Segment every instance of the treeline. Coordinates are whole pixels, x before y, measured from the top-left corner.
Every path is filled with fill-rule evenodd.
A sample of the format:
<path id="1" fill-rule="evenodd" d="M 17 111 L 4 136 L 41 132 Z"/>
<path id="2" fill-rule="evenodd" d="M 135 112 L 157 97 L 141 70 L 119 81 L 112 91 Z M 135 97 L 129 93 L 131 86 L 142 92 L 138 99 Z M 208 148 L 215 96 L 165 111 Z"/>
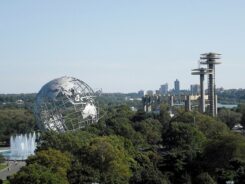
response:
<path id="1" fill-rule="evenodd" d="M 119 104 L 122 105 L 134 106 L 138 107 L 141 105 L 141 101 L 131 101 L 126 99 L 132 98 L 137 99 L 135 98 L 139 98 L 138 94 L 136 93 L 122 94 L 124 93 L 101 93 L 103 94 L 99 95 L 97 99 L 100 105 L 105 106 L 114 106 Z M 36 95 L 36 93 L 31 93 L 33 94 L 0 94 L 0 107 L 22 107 L 30 109 L 34 108 L 33 107 Z M 22 104 L 15 103 L 19 100 L 23 100 L 24 103 Z"/>
<path id="2" fill-rule="evenodd" d="M 32 110 L 36 94 L 34 93 L 32 94 L 0 94 L 0 108 L 26 108 Z"/>
<path id="3" fill-rule="evenodd" d="M 245 127 L 245 104 L 239 104 L 237 108 L 229 109 L 223 108 L 219 109 L 218 116 L 218 117 L 222 122 L 226 123 L 226 124 L 231 130 L 235 125 L 240 124 L 244 127 Z"/>
<path id="4" fill-rule="evenodd" d="M 37 94 L 0 94 L 0 146 L 9 146 L 10 138 L 11 134 L 12 135 L 23 133 L 28 133 L 32 132 L 36 129 L 36 125 L 34 116 L 33 111 L 33 107 L 35 96 Z"/>
<path id="5" fill-rule="evenodd" d="M 36 94 L 0 94 L 0 146 L 8 146 L 9 142 L 10 136 L 21 133 L 28 133 L 34 131 L 36 128 L 35 118 L 33 112 L 34 102 Z M 130 106 L 141 107 L 141 101 L 126 101 L 125 99 L 128 95 L 124 94 L 116 93 L 114 94 L 103 94 L 97 98 L 102 115 L 103 113 L 103 109 L 110 107 L 114 107 L 116 103 L 117 104 L 124 104 Z M 131 94 L 132 98 L 136 96 L 136 94 Z M 18 103 L 21 99 L 24 103 Z"/>
<path id="6" fill-rule="evenodd" d="M 16 102 L 16 101 L 21 99 L 27 102 L 33 102 L 36 95 L 35 93 L 26 94 L 22 93 L 24 94 L 0 94 L 0 102 L 4 103 L 4 102 L 8 103 L 6 102 Z"/>
<path id="7" fill-rule="evenodd" d="M 136 93 L 131 93 L 127 94 L 119 93 L 105 93 L 100 95 L 97 99 L 100 105 L 102 105 L 104 107 L 119 105 L 126 105 L 131 107 L 133 106 L 137 108 L 138 109 L 142 108 L 142 104 L 141 100 L 136 100 L 142 98 Z M 133 99 L 135 100 L 130 100 Z"/>
<path id="8" fill-rule="evenodd" d="M 137 108 L 139 108 L 141 104 L 140 105 L 140 101 L 131 101 L 126 99 L 134 98 L 135 99 L 140 97 L 137 93 L 130 93 L 126 94 L 122 93 L 102 93 L 98 98 L 98 100 L 101 104 L 106 105 L 119 105 L 117 104 L 125 105 L 134 106 Z M 15 107 L 19 107 L 20 105 L 15 103 L 18 100 L 23 100 L 25 103 L 21 106 L 31 109 L 33 106 L 36 94 L 32 93 L 33 94 L 0 94 L 0 107 L 2 106 Z M 218 101 L 223 104 L 240 104 L 245 103 L 245 89 L 229 89 L 227 90 L 219 90 L 217 91 L 218 97 Z"/>
<path id="9" fill-rule="evenodd" d="M 218 91 L 218 97 L 219 101 L 220 101 L 224 104 L 236 104 L 245 103 L 245 89 L 230 89 L 226 90 Z"/>
<path id="10" fill-rule="evenodd" d="M 242 135 L 231 132 L 225 123 L 211 117 L 194 112 L 185 112 L 178 109 L 175 117 L 170 118 L 167 106 L 161 105 L 160 115 L 146 114 L 140 111 L 136 113 L 132 112 L 126 105 L 107 109 L 107 115 L 96 124 L 88 127 L 83 130 L 64 133 L 48 132 L 42 133 L 38 144 L 38 148 L 35 156 L 30 157 L 27 161 L 27 166 L 23 167 L 17 174 L 9 178 L 10 184 L 33 184 L 37 183 L 64 184 L 94 183 L 107 184 L 180 184 L 184 183 L 205 184 L 224 184 L 228 181 L 233 181 L 236 183 L 245 183 L 245 139 Z"/>
<path id="11" fill-rule="evenodd" d="M 8 146 L 9 144 L 10 136 L 13 135 L 23 133 L 28 133 L 34 131 L 35 129 L 36 124 L 35 123 L 35 119 L 33 113 L 29 110 L 21 108 L 18 108 L 13 107 L 9 108 L 0 108 L 0 146 Z"/>

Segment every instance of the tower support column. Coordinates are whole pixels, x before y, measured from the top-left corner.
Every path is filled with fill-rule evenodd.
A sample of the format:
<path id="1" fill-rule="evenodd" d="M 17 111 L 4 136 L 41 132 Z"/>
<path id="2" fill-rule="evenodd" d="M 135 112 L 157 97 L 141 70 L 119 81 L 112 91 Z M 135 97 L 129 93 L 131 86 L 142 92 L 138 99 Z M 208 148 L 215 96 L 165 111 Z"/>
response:
<path id="1" fill-rule="evenodd" d="M 204 74 L 200 74 L 200 100 L 199 109 L 201 113 L 205 113 L 205 97 L 204 82 Z"/>

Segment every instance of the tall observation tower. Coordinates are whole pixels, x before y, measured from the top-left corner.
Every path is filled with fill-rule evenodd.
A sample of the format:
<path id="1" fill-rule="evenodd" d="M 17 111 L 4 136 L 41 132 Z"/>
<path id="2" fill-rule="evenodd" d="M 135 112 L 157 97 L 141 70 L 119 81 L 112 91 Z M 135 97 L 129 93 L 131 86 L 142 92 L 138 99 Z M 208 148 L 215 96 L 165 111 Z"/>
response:
<path id="1" fill-rule="evenodd" d="M 210 106 L 209 107 L 209 112 L 214 118 L 217 114 L 217 101 L 216 94 L 215 77 L 215 65 L 220 64 L 222 63 L 217 61 L 216 60 L 220 59 L 220 55 L 222 54 L 214 53 L 204 53 L 206 54 L 201 54 L 201 58 L 200 56 L 201 62 L 199 63 L 206 65 L 207 65 L 209 71 L 213 71 L 209 73 L 208 74 L 208 97 Z"/>
<path id="2" fill-rule="evenodd" d="M 192 75 L 199 75 L 200 77 L 200 96 L 199 111 L 202 113 L 206 112 L 205 111 L 205 96 L 204 81 L 204 76 L 207 74 L 211 74 L 212 72 L 213 71 L 205 68 L 196 68 L 198 69 L 193 69 L 192 71 Z"/>

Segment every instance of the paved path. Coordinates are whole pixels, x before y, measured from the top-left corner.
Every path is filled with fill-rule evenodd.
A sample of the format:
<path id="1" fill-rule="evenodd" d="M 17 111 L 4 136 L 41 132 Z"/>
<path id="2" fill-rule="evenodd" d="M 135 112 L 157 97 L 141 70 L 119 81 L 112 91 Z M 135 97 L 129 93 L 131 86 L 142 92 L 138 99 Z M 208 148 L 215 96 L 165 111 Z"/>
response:
<path id="1" fill-rule="evenodd" d="M 10 149 L 10 147 L 0 147 L 0 152 L 5 151 L 11 150 Z"/>
<path id="2" fill-rule="evenodd" d="M 8 167 L 0 171 L 0 179 L 5 180 L 6 180 L 7 176 L 10 176 L 18 172 L 20 169 L 21 168 L 27 164 L 23 161 L 16 161 L 18 162 L 11 161 L 7 161 L 8 165 Z"/>

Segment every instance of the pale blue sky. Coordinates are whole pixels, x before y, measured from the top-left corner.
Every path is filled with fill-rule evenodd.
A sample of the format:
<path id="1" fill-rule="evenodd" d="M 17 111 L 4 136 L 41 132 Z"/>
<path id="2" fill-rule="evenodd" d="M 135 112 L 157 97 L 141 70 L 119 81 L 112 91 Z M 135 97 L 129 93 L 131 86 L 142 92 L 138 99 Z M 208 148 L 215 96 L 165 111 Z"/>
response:
<path id="1" fill-rule="evenodd" d="M 101 88 L 106 92 L 130 92 L 142 89 L 158 89 L 161 84 L 168 82 L 172 89 L 174 80 L 178 78 L 181 83 L 181 88 L 189 88 L 190 83 L 198 83 L 198 77 L 189 75 L 192 68 L 196 68 L 200 53 L 212 51 L 222 54 L 222 65 L 217 66 L 217 87 L 222 86 L 226 88 L 245 88 L 245 0 L 85 0 L 11 0 L 1 0 L 0 6 L 0 93 L 38 92 L 42 85 L 52 79 L 66 75 L 76 77 L 86 82 L 93 88 Z"/>

